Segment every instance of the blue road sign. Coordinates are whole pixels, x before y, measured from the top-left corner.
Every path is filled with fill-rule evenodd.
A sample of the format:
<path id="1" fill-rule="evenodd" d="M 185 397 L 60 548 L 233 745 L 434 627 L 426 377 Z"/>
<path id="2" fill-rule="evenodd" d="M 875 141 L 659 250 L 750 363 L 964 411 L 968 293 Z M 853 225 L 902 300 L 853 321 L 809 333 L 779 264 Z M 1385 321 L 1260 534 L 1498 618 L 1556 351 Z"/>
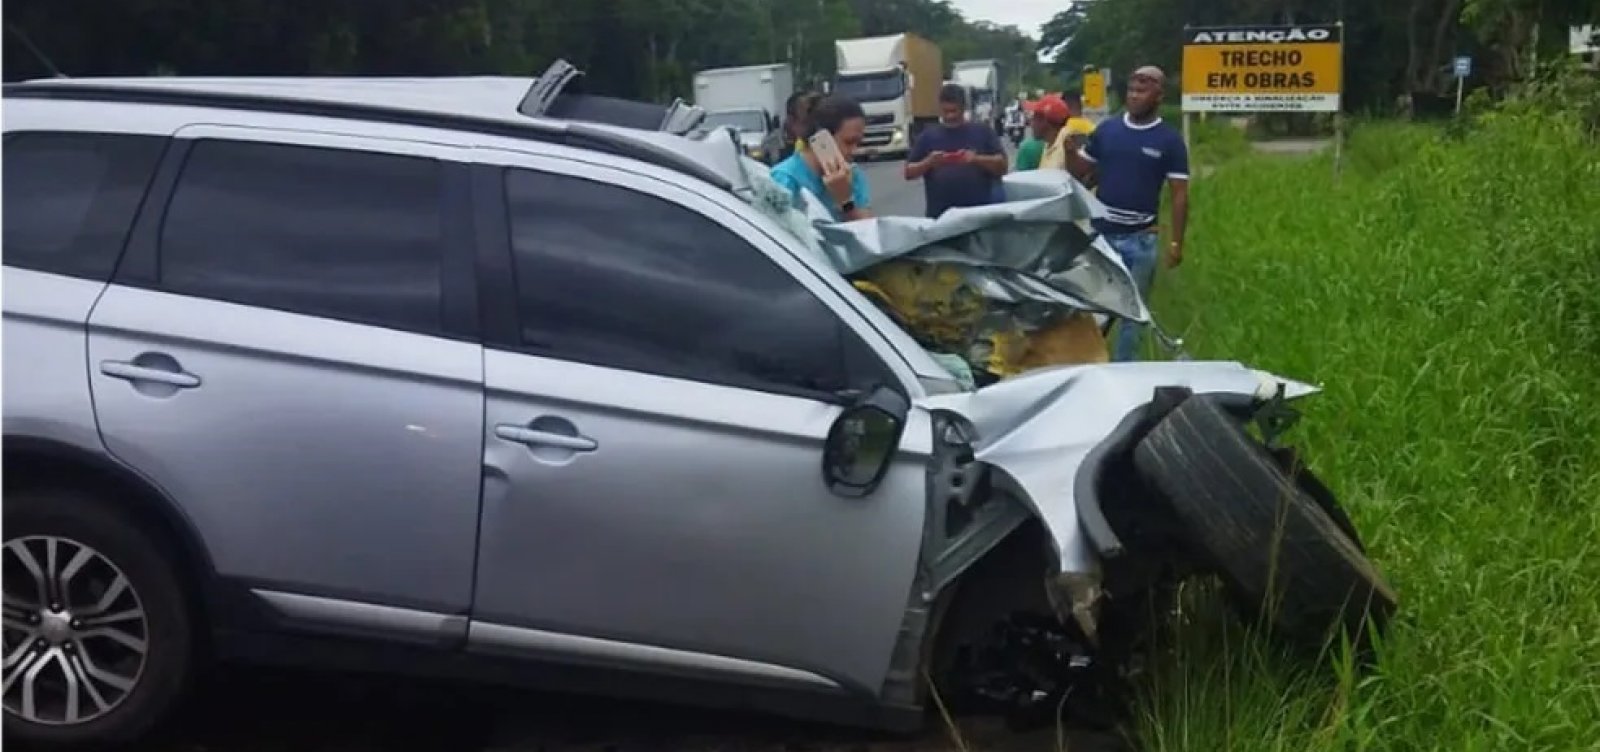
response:
<path id="1" fill-rule="evenodd" d="M 1454 75 L 1458 78 L 1465 78 L 1471 76 L 1472 66 L 1472 58 L 1467 56 L 1459 56 L 1454 59 Z"/>

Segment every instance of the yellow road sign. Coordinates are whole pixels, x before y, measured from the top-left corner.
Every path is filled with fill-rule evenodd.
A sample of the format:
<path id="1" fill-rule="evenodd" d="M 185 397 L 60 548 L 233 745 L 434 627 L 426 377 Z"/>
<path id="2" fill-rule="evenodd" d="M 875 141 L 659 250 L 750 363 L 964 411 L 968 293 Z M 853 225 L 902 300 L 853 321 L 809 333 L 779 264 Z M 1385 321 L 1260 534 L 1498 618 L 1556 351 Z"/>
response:
<path id="1" fill-rule="evenodd" d="M 1084 116 L 1096 122 L 1105 118 L 1109 112 L 1109 102 L 1107 88 L 1107 80 L 1109 76 L 1109 69 L 1086 66 L 1083 71 L 1082 81 L 1083 85 L 1082 100 Z"/>
<path id="2" fill-rule="evenodd" d="M 1098 69 L 1089 68 L 1083 72 L 1083 104 L 1086 109 L 1104 109 L 1107 105 L 1107 97 L 1105 75 Z"/>
<path id="3" fill-rule="evenodd" d="M 1182 110 L 1190 112 L 1338 111 L 1342 89 L 1342 26 L 1330 25 L 1196 27 L 1186 28 L 1182 72 Z"/>

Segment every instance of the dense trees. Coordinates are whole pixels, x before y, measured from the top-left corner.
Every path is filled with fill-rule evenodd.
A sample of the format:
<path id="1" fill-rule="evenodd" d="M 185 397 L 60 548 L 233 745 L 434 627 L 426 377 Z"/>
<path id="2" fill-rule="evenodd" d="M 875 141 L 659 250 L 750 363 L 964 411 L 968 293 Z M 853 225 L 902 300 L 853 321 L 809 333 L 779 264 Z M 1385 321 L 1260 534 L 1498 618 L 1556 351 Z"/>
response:
<path id="1" fill-rule="evenodd" d="M 1048 23 L 1040 41 L 1041 49 L 1056 51 L 1055 68 L 1063 75 L 1074 79 L 1085 64 L 1103 65 L 1124 73 L 1139 64 L 1154 63 L 1175 73 L 1179 69 L 1181 32 L 1184 24 L 1295 23 L 1344 21 L 1346 29 L 1345 86 L 1347 106 L 1353 109 L 1388 109 L 1402 93 L 1421 98 L 1446 93 L 1452 84 L 1450 62 L 1455 55 L 1473 55 L 1478 79 L 1496 90 L 1527 75 L 1539 55 L 1557 56 L 1565 49 L 1568 25 L 1600 19 L 1600 0 L 1078 0 Z"/>
<path id="2" fill-rule="evenodd" d="M 1085 63 L 1107 66 L 1120 73 L 1150 61 L 1177 73 L 1183 25 L 1346 21 L 1346 100 L 1352 109 L 1388 109 L 1402 93 L 1423 98 L 1450 90 L 1449 61 L 1457 53 L 1475 56 L 1477 82 L 1497 89 L 1526 75 L 1539 58 L 1560 56 L 1568 24 L 1600 20 L 1600 0 L 1069 0 L 1036 41 L 1019 30 L 965 19 L 944 0 L 225 0 L 11 0 L 6 4 L 5 74 L 9 80 L 47 74 L 26 39 L 69 74 L 265 74 L 350 73 L 431 75 L 473 73 L 534 74 L 555 57 L 564 57 L 588 72 L 590 86 L 610 94 L 660 99 L 687 94 L 693 72 L 702 68 L 790 60 L 803 82 L 824 79 L 834 68 L 834 38 L 911 30 L 940 42 L 947 61 L 986 57 L 1001 59 L 1011 84 L 1055 88 L 1072 85 Z M 1057 52 L 1053 73 L 1037 62 L 1035 48 Z"/>
<path id="3" fill-rule="evenodd" d="M 1034 55 L 1036 41 L 1014 28 L 969 22 L 942 0 L 226 0 L 12 0 L 3 6 L 8 32 L 4 61 L 8 80 L 47 74 L 18 31 L 68 74 L 262 74 L 351 73 L 432 75 L 473 73 L 534 74 L 556 57 L 564 57 L 586 71 L 592 88 L 618 95 L 661 99 L 686 94 L 693 72 L 702 68 L 790 60 L 801 80 L 818 80 L 832 74 L 834 38 L 914 30 L 942 44 L 947 62 L 972 57 L 995 57 L 1007 63 L 1008 73 L 1037 79 L 1043 72 Z"/>

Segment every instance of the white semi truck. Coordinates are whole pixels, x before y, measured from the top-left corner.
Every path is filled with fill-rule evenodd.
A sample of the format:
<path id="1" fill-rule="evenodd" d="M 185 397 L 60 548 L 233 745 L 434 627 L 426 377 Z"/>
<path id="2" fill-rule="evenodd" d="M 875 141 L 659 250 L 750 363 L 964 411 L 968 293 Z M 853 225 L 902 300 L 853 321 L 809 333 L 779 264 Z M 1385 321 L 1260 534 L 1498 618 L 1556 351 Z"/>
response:
<path id="1" fill-rule="evenodd" d="M 923 127 L 937 122 L 939 114 L 938 92 L 944 80 L 942 54 L 933 42 L 912 33 L 836 40 L 837 73 L 831 84 L 831 92 L 852 98 L 861 104 L 867 119 L 866 135 L 857 153 L 866 157 L 885 155 L 904 156 Z"/>
<path id="2" fill-rule="evenodd" d="M 783 150 L 782 120 L 787 99 L 794 90 L 793 67 L 786 63 L 771 64 L 703 70 L 696 74 L 694 80 L 694 103 L 708 111 L 703 127 L 728 126 L 737 131 L 744 150 L 753 158 L 772 164 Z"/>
<path id="3" fill-rule="evenodd" d="M 1000 68 L 997 61 L 990 59 L 961 61 L 954 64 L 952 71 L 952 80 L 968 88 L 970 99 L 969 106 L 972 120 L 990 125 L 998 133 L 1003 132 L 1002 107 L 999 102 L 1001 89 Z"/>

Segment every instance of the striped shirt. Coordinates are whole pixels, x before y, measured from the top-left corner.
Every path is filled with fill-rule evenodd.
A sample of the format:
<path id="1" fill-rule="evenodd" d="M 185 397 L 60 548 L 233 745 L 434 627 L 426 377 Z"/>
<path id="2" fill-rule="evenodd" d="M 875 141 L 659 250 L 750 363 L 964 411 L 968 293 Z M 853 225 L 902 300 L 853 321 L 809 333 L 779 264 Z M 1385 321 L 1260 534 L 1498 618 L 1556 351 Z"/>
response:
<path id="1" fill-rule="evenodd" d="M 1089 137 L 1082 153 L 1085 158 L 1095 164 L 1098 181 L 1097 197 L 1106 208 L 1107 217 L 1095 221 L 1097 231 L 1108 234 L 1124 234 L 1143 231 L 1156 223 L 1162 188 L 1168 180 L 1189 180 L 1189 159 L 1187 149 L 1179 133 L 1158 119 L 1146 124 L 1133 124 L 1125 112 L 1122 117 L 1109 119 L 1099 124 Z"/>

